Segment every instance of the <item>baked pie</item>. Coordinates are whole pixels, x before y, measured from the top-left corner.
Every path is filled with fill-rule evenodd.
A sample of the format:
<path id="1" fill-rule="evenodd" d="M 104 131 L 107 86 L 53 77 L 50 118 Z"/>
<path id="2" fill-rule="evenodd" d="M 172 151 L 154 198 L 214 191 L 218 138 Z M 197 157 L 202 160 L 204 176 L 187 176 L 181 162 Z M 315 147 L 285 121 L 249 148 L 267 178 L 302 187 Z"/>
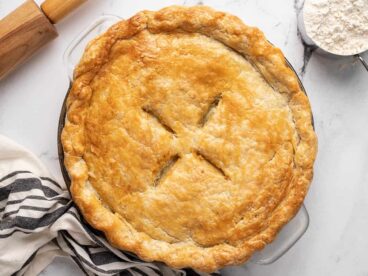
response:
<path id="1" fill-rule="evenodd" d="M 313 129 L 310 105 L 298 82 L 298 78 L 288 65 L 281 51 L 269 43 L 260 30 L 245 25 L 237 17 L 205 7 L 184 7 L 172 6 L 156 12 L 142 11 L 128 20 L 117 23 L 106 32 L 89 43 L 74 73 L 74 80 L 67 101 L 67 117 L 62 136 L 66 167 L 71 179 L 71 193 L 75 202 L 90 225 L 104 233 L 111 244 L 123 250 L 129 251 L 148 261 L 160 261 L 177 268 L 188 267 L 209 272 L 225 266 L 243 263 L 256 251 L 272 241 L 280 229 L 295 215 L 303 201 L 311 181 L 317 146 L 316 136 Z"/>

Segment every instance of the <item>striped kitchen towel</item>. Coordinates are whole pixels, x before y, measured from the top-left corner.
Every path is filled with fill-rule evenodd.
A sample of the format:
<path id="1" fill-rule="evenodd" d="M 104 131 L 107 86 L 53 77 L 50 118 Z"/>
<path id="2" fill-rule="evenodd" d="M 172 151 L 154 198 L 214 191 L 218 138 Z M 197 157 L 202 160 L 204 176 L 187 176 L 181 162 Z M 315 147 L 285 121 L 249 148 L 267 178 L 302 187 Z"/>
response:
<path id="1" fill-rule="evenodd" d="M 6 138 L 0 135 L 0 276 L 13 275 L 37 275 L 57 256 L 70 256 L 86 275 L 196 275 L 208 275 L 201 273 L 197 273 L 191 270 L 179 270 L 170 268 L 160 263 L 152 263 L 143 261 L 132 254 L 118 250 L 110 246 L 101 234 L 84 223 L 70 198 L 69 193 L 64 183 L 56 183 L 50 176 L 47 170 L 33 154 Z"/>

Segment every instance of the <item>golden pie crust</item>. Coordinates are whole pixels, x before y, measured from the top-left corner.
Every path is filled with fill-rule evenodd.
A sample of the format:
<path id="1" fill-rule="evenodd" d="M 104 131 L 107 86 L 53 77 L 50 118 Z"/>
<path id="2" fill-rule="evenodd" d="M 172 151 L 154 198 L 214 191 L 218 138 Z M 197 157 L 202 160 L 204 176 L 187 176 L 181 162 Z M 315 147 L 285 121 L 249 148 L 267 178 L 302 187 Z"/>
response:
<path id="1" fill-rule="evenodd" d="M 187 267 L 210 272 L 227 265 L 240 264 L 273 240 L 280 229 L 295 215 L 302 203 L 312 178 L 317 142 L 312 125 L 311 110 L 307 97 L 301 90 L 297 77 L 287 64 L 281 51 L 269 43 L 260 30 L 245 25 L 237 17 L 205 7 L 186 7 L 172 6 L 156 12 L 142 11 L 128 20 L 117 23 L 106 32 L 89 43 L 79 64 L 75 69 L 74 80 L 67 102 L 67 117 L 62 136 L 66 167 L 71 178 L 71 193 L 84 218 L 95 228 L 104 232 L 110 243 L 121 249 L 133 252 L 146 261 L 161 261 L 175 268 Z"/>

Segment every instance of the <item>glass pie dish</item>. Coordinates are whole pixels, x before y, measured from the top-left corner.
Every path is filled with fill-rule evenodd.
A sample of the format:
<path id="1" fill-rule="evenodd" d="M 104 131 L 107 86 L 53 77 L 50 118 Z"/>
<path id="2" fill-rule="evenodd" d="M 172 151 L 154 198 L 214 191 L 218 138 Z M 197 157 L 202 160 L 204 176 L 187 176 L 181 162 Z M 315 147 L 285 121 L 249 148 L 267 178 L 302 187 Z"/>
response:
<path id="1" fill-rule="evenodd" d="M 250 261 L 257 264 L 267 265 L 273 263 L 288 251 L 303 235 L 308 228 L 309 218 L 306 208 L 302 204 L 302 206 L 297 214 L 280 232 L 274 241 L 262 250 L 254 254 Z M 112 15 L 105 15 L 100 17 L 79 34 L 71 43 L 64 53 L 64 63 L 70 82 L 73 82 L 73 71 L 81 56 L 87 43 L 92 39 L 100 34 L 113 24 L 121 19 L 120 17 Z M 70 186 L 70 180 L 64 165 L 64 155 L 61 142 L 61 133 L 64 127 L 66 112 L 66 100 L 65 100 L 63 104 L 60 116 L 58 132 L 58 143 L 59 159 L 64 179 L 67 185 Z M 305 93 L 305 89 L 299 79 L 300 86 Z M 289 62 L 287 62 L 290 68 L 295 72 Z"/>

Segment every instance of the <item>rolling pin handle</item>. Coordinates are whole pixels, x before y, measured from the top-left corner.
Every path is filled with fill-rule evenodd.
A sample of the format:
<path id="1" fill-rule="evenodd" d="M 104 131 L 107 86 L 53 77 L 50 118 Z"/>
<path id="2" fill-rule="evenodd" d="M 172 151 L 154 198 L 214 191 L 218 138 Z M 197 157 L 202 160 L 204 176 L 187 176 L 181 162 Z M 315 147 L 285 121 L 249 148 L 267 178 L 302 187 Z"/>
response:
<path id="1" fill-rule="evenodd" d="M 88 0 L 46 0 L 41 4 L 41 8 L 44 13 L 49 19 L 53 24 L 57 23 L 69 14 L 74 10 L 76 9 L 82 4 Z"/>

